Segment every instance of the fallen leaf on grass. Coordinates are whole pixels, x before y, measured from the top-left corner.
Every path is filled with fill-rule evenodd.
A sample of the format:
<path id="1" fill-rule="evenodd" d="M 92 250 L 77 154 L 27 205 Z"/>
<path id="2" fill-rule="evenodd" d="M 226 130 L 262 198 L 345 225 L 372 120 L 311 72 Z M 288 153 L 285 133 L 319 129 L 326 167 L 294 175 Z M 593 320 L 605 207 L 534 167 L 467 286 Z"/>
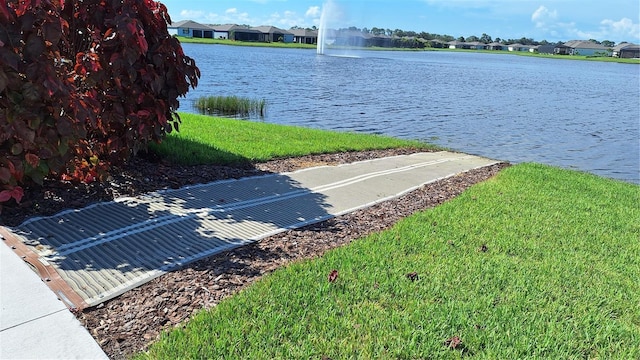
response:
<path id="1" fill-rule="evenodd" d="M 334 269 L 335 270 L 332 270 L 328 276 L 328 280 L 330 283 L 334 283 L 337 280 L 338 276 L 338 271 Z"/>
<path id="2" fill-rule="evenodd" d="M 419 278 L 418 273 L 416 272 L 413 272 L 406 274 L 406 277 L 412 281 L 418 280 Z"/>
<path id="3" fill-rule="evenodd" d="M 487 252 L 488 250 L 488 248 L 486 244 L 482 244 L 482 246 L 478 248 L 478 251 L 481 252 Z"/>
<path id="4" fill-rule="evenodd" d="M 450 338 L 446 340 L 445 339 L 444 345 L 451 349 L 455 349 L 459 347 L 462 343 L 462 341 L 458 336 L 454 336 Z"/>

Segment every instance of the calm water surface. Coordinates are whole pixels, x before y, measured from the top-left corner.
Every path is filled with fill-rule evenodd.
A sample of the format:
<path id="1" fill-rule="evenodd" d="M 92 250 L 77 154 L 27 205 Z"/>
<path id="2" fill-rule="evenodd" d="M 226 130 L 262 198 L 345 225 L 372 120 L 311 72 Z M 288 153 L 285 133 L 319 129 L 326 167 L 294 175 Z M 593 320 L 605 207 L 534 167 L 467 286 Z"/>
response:
<path id="1" fill-rule="evenodd" d="M 319 56 L 312 50 L 240 47 L 216 45 L 182 44 L 186 53 L 195 59 L 202 73 L 199 86 L 182 100 L 181 110 L 195 112 L 191 102 L 200 96 L 217 95 L 234 95 L 267 100 L 267 113 L 263 121 L 335 130 L 365 132 L 426 141 L 461 151 L 516 163 L 530 161 L 590 172 L 603 176 L 640 184 L 640 65 L 547 59 L 493 54 L 446 52 L 361 52 L 351 57 Z"/>

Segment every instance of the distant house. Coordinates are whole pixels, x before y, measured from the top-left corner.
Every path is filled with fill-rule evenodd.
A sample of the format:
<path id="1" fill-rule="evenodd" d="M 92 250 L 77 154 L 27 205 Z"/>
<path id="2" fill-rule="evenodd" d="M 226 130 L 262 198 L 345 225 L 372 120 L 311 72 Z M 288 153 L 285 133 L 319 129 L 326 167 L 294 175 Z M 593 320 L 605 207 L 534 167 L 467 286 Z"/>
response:
<path id="1" fill-rule="evenodd" d="M 294 43 L 294 34 L 286 30 L 280 29 L 276 27 L 272 26 L 260 26 L 251 28 L 258 31 L 262 34 L 259 41 L 268 42 L 275 42 Z"/>
<path id="2" fill-rule="evenodd" d="M 506 46 L 504 44 L 496 42 L 492 42 L 492 43 L 487 44 L 487 49 L 490 50 L 506 50 Z"/>
<path id="3" fill-rule="evenodd" d="M 224 24 L 222 25 L 209 25 L 213 30 L 214 32 L 213 37 L 216 39 L 230 39 L 231 37 L 231 32 L 239 25 L 231 24 Z"/>
<path id="4" fill-rule="evenodd" d="M 293 29 L 289 31 L 294 35 L 293 42 L 301 44 L 316 44 L 318 40 L 318 30 L 300 29 Z"/>
<path id="5" fill-rule="evenodd" d="M 391 47 L 392 45 L 392 37 L 387 35 L 374 35 L 376 36 L 372 36 L 369 40 L 369 44 L 372 46 L 379 47 Z"/>
<path id="6" fill-rule="evenodd" d="M 543 54 L 564 55 L 568 55 L 570 52 L 571 48 L 561 43 L 557 43 L 559 44 L 550 44 L 540 45 L 538 48 L 538 53 Z"/>
<path id="7" fill-rule="evenodd" d="M 479 42 L 475 41 L 477 42 L 467 42 L 466 45 L 467 45 L 469 49 L 478 50 L 483 50 L 487 48 L 487 46 L 485 43 Z"/>
<path id="8" fill-rule="evenodd" d="M 213 38 L 214 31 L 211 27 L 189 20 L 185 20 L 170 24 L 167 28 L 169 34 L 172 35 L 188 37 L 193 38 Z"/>
<path id="9" fill-rule="evenodd" d="M 432 40 L 427 40 L 427 42 L 431 48 L 443 48 L 448 47 L 446 43 L 446 42 L 443 41 L 439 39 L 430 39 Z"/>
<path id="10" fill-rule="evenodd" d="M 253 41 L 255 42 L 262 41 L 262 33 L 258 30 L 249 27 L 236 25 L 230 30 L 229 35 L 229 39 L 237 41 L 245 41 L 249 42 Z"/>
<path id="11" fill-rule="evenodd" d="M 370 34 L 355 30 L 346 29 L 344 30 L 339 30 L 335 32 L 336 36 L 335 45 L 342 46 L 358 47 L 362 47 L 371 46 L 371 39 L 374 37 Z"/>
<path id="12" fill-rule="evenodd" d="M 624 58 L 640 58 L 640 45 L 625 42 L 620 44 L 613 48 L 612 55 L 613 57 Z"/>
<path id="13" fill-rule="evenodd" d="M 469 45 L 465 42 L 455 40 L 453 41 L 447 42 L 448 48 L 451 49 L 470 49 Z"/>
<path id="14" fill-rule="evenodd" d="M 532 47 L 531 46 L 525 45 L 518 43 L 514 43 L 516 44 L 511 44 L 507 45 L 508 52 L 509 51 L 515 52 L 520 51 L 530 51 L 528 50 Z"/>
<path id="15" fill-rule="evenodd" d="M 572 55 L 592 56 L 597 55 L 603 55 L 608 56 L 610 49 L 600 44 L 590 41 L 577 40 L 573 40 L 563 43 L 567 46 L 571 48 L 570 53 Z"/>

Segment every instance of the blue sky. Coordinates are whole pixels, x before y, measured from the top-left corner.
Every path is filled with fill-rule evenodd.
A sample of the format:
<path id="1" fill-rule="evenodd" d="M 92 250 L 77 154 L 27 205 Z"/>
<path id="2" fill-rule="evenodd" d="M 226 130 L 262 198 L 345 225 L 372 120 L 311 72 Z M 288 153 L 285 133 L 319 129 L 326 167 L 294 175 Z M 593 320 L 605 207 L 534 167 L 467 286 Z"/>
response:
<path id="1" fill-rule="evenodd" d="M 319 26 L 323 8 L 332 9 L 328 17 L 334 27 L 384 28 L 451 35 L 455 37 L 475 35 L 479 37 L 485 32 L 494 38 L 515 39 L 526 37 L 537 40 L 560 41 L 583 39 L 640 42 L 640 1 L 634 0 L 332 0 L 161 0 L 167 7 L 173 21 L 192 20 L 207 24 L 237 23 L 255 26 L 271 25 L 286 29 L 295 26 L 306 27 Z"/>

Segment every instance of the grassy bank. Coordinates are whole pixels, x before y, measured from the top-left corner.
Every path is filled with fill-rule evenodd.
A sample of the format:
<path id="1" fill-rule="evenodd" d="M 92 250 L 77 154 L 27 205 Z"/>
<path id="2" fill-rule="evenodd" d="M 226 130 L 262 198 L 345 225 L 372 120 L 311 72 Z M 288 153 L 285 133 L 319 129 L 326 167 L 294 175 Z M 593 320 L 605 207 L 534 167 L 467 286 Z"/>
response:
<path id="1" fill-rule="evenodd" d="M 472 53 L 482 53 L 498 55 L 507 55 L 522 56 L 543 58 L 561 60 L 571 60 L 592 61 L 609 62 L 633 64 L 640 64 L 640 59 L 631 59 L 610 57 L 592 56 L 570 55 L 557 55 L 534 53 L 526 51 L 517 51 L 513 52 L 509 51 L 481 50 L 459 49 L 442 49 L 430 48 L 424 50 L 441 51 L 463 52 Z"/>
<path id="2" fill-rule="evenodd" d="M 373 48 L 359 48 L 358 51 L 445 51 L 462 52 L 483 53 L 499 55 L 511 55 L 536 57 L 552 59 L 571 60 L 594 61 L 623 63 L 634 64 L 640 64 L 640 59 L 625 59 L 610 57 L 602 57 L 571 55 L 556 55 L 542 54 L 527 52 L 513 52 L 505 51 L 483 50 L 450 49 L 432 48 L 416 49 L 394 48 L 371 47 Z M 276 42 L 272 43 L 235 41 L 231 40 L 190 38 L 182 37 L 178 37 L 182 43 L 188 43 L 215 44 L 226 45 L 243 46 L 266 47 L 295 48 L 316 49 L 316 45 L 298 44 L 288 44 Z"/>
<path id="3" fill-rule="evenodd" d="M 183 43 L 217 44 L 220 45 L 243 46 L 256 47 L 269 47 L 286 48 L 309 49 L 316 49 L 316 45 L 292 43 L 273 42 L 269 43 L 265 42 L 239 41 L 224 39 L 195 38 L 190 38 L 178 36 L 177 38 Z"/>
<path id="4" fill-rule="evenodd" d="M 164 158 L 174 162 L 191 165 L 204 164 L 230 164 L 251 161 L 259 162 L 277 158 L 315 154 L 392 148 L 399 147 L 438 148 L 416 141 L 401 140 L 389 137 L 357 133 L 335 132 L 305 128 L 200 115 L 181 113 L 182 122 L 178 133 L 172 133 L 159 145 L 152 146 L 152 150 Z"/>
<path id="5" fill-rule="evenodd" d="M 640 358 L 640 284 L 637 280 L 640 273 L 640 186 L 535 164 L 522 164 L 506 169 L 494 179 L 475 186 L 451 202 L 407 218 L 388 231 L 371 236 L 330 252 L 321 258 L 296 264 L 279 270 L 209 311 L 202 312 L 184 326 L 165 335 L 139 358 L 191 358 L 286 359 L 355 358 L 370 359 L 459 358 L 461 354 L 493 359 L 538 358 Z M 338 280 L 329 283 L 327 275 L 334 269 L 338 271 Z"/>

